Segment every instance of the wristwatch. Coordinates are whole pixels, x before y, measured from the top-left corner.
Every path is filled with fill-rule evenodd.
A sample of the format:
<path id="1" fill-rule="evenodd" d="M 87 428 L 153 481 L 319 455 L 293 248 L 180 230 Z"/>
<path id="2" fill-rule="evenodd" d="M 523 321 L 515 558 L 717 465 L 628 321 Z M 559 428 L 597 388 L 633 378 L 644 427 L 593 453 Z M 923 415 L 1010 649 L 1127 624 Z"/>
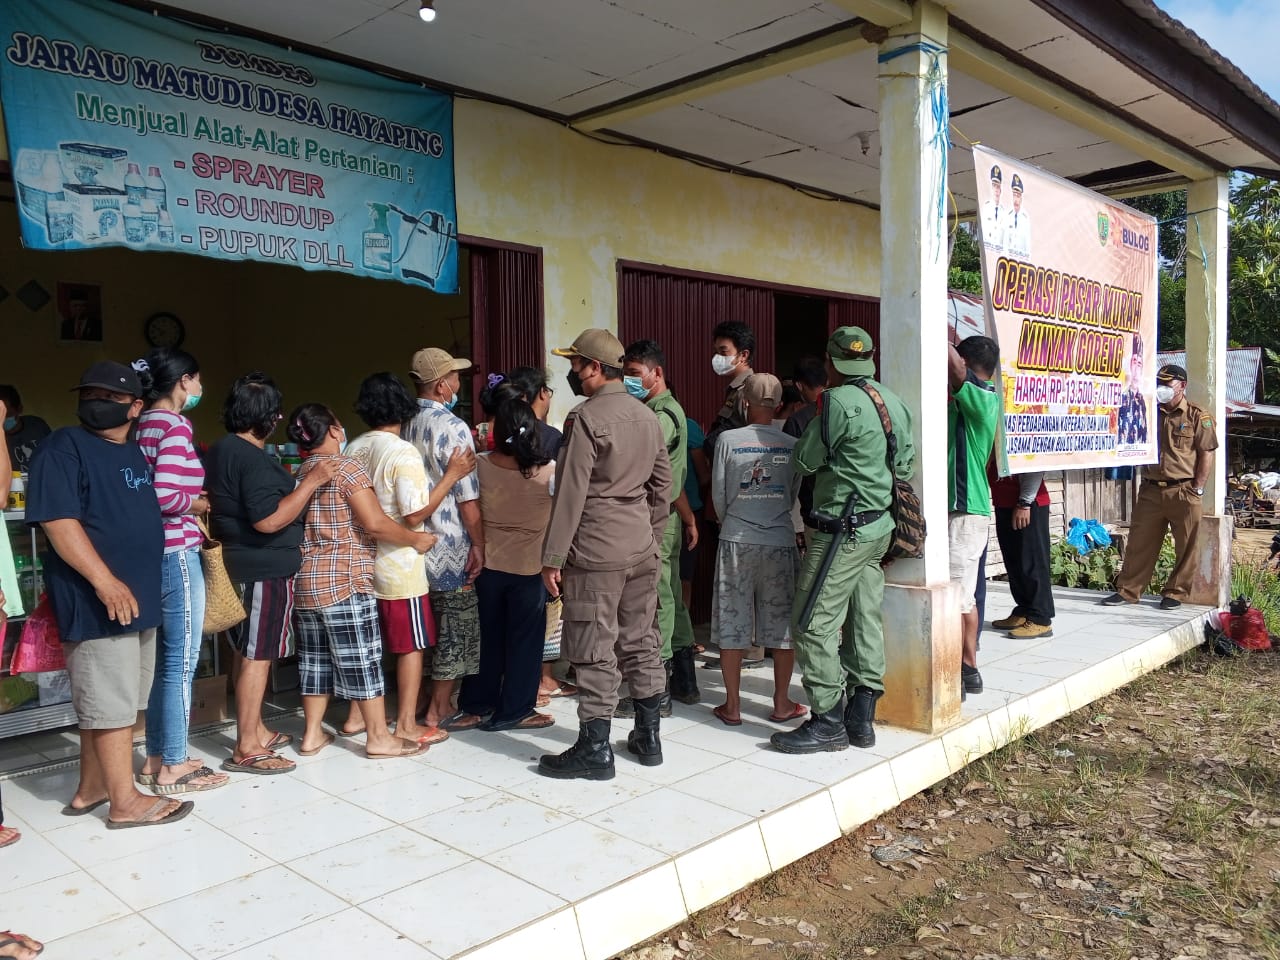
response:
<path id="1" fill-rule="evenodd" d="M 1029 508 L 1033 506 L 1035 501 L 1023 498 L 1019 498 L 1017 502 L 1020 508 Z"/>
<path id="2" fill-rule="evenodd" d="M 1193 492 L 1198 496 L 1203 496 L 1204 492 L 1204 487 L 1197 487 L 1193 488 Z"/>

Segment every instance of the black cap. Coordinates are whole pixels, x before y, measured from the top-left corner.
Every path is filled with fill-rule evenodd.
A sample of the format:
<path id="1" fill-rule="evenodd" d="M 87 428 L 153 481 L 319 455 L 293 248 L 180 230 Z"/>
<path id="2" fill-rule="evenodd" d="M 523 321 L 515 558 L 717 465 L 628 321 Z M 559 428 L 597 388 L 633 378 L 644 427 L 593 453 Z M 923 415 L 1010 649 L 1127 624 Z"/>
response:
<path id="1" fill-rule="evenodd" d="M 1002 171 L 998 165 L 992 165 L 990 173 L 990 180 L 996 182 L 1002 182 Z"/>
<path id="2" fill-rule="evenodd" d="M 1024 192 L 1023 182 L 1019 174 L 1014 174 L 1011 181 L 1011 190 L 1017 192 Z"/>
<path id="3" fill-rule="evenodd" d="M 72 388 L 73 391 L 94 387 L 131 395 L 136 398 L 143 396 L 143 390 L 137 374 L 131 367 L 112 361 L 101 361 L 94 364 L 83 373 L 78 385 Z"/>
<path id="4" fill-rule="evenodd" d="M 1161 366 L 1156 376 L 1157 382 L 1181 381 L 1185 383 L 1188 379 L 1188 374 L 1184 367 L 1174 364 L 1166 364 Z"/>

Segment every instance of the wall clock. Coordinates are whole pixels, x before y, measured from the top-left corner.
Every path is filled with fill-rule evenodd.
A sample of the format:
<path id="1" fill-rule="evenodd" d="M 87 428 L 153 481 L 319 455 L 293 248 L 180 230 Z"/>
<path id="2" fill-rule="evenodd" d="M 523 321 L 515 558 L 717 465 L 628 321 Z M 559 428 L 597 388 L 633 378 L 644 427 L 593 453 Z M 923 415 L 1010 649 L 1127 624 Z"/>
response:
<path id="1" fill-rule="evenodd" d="M 181 345 L 185 337 L 185 328 L 182 322 L 174 313 L 161 312 L 153 315 L 147 319 L 144 330 L 146 340 L 153 347 L 168 347 L 175 348 Z"/>

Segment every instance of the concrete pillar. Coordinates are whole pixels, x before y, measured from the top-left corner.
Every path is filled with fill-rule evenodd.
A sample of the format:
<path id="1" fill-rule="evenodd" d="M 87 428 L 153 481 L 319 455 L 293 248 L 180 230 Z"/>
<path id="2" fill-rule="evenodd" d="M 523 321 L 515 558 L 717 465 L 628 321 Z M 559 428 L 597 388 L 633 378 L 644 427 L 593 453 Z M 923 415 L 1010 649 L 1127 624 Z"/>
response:
<path id="1" fill-rule="evenodd" d="M 1226 386 L 1228 238 L 1229 180 L 1223 175 L 1191 183 L 1187 192 L 1186 323 L 1186 343 L 1189 397 L 1212 415 L 1218 431 L 1219 447 L 1205 490 L 1199 561 L 1191 602 L 1222 605 L 1230 594 L 1231 518 L 1224 515 L 1228 461 L 1226 437 Z"/>
<path id="2" fill-rule="evenodd" d="M 890 29 L 879 47 L 880 166 L 881 174 L 881 380 L 902 398 L 913 413 L 917 471 L 913 484 L 922 501 L 929 533 L 922 561 L 900 561 L 890 568 L 884 603 L 887 689 L 878 713 L 889 722 L 931 732 L 949 726 L 959 718 L 960 631 L 958 601 L 949 584 L 947 537 L 947 284 L 948 262 L 945 204 L 940 205 L 939 192 L 946 185 L 946 118 L 936 119 L 931 104 L 931 84 L 946 83 L 947 11 L 930 0 L 917 0 L 911 21 Z"/>

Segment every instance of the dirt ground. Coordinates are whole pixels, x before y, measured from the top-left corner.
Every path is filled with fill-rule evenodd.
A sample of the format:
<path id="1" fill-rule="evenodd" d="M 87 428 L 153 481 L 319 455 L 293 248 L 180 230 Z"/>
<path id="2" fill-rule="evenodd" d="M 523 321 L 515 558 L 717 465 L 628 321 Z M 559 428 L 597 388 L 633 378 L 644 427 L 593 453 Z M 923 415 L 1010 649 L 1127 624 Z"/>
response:
<path id="1" fill-rule="evenodd" d="M 1257 653 L 1247 659 L 1219 660 L 1197 652 L 986 758 L 858 831 L 690 919 L 622 960 L 762 960 L 883 958 L 887 960 L 1193 960 L 1280 960 L 1280 747 L 1276 739 L 1280 653 Z"/>

